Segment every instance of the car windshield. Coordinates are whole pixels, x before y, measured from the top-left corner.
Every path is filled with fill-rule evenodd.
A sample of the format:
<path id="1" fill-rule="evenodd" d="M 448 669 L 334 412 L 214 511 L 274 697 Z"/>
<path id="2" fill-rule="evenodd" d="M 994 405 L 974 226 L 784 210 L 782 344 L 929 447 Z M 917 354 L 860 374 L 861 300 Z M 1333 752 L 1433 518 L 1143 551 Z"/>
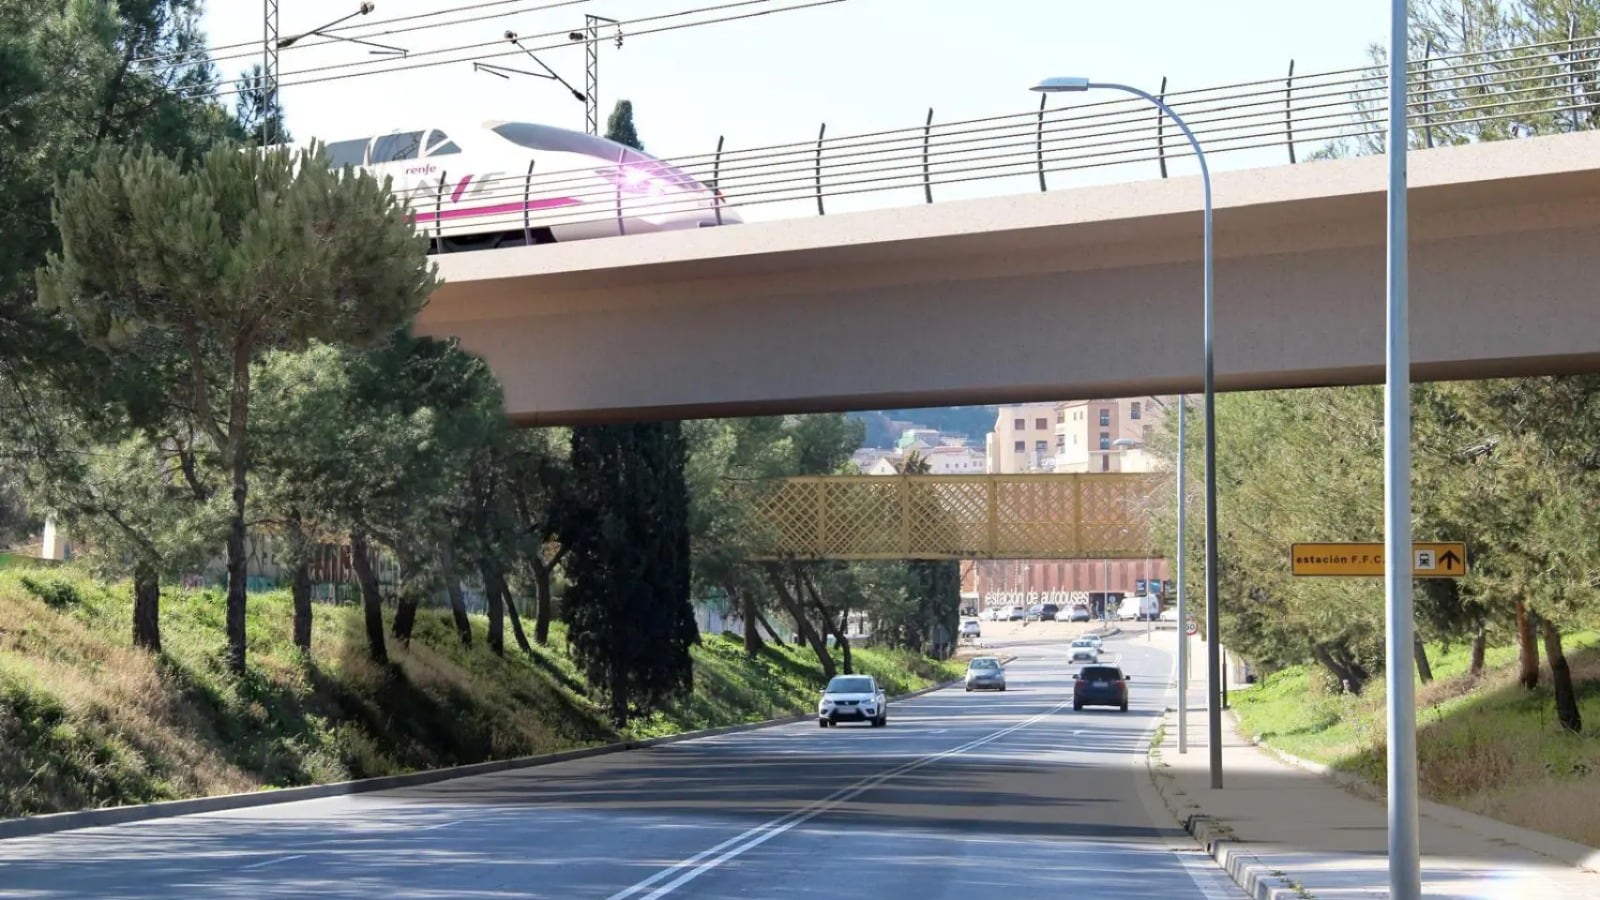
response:
<path id="1" fill-rule="evenodd" d="M 840 676 L 831 680 L 825 690 L 829 693 L 871 693 L 873 689 L 873 683 L 871 679 L 866 677 L 854 677 Z"/>
<path id="2" fill-rule="evenodd" d="M 974 658 L 968 666 L 972 669 L 998 669 L 999 665 L 997 660 L 992 658 Z"/>
<path id="3" fill-rule="evenodd" d="M 1118 681 L 1123 679 L 1121 671 L 1115 667 L 1084 667 L 1080 677 L 1085 680 L 1096 681 Z"/>
<path id="4" fill-rule="evenodd" d="M 1086 647 L 1093 646 L 1093 641 L 1088 639 L 1080 639 L 1073 642 L 1072 646 L 1077 647 Z"/>

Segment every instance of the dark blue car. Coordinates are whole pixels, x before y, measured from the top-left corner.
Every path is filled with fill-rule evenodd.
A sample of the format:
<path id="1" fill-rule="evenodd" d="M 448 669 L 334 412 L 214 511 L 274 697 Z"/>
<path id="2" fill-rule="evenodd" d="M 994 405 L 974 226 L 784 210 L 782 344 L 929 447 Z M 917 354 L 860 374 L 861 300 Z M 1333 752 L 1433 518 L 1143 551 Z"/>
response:
<path id="1" fill-rule="evenodd" d="M 1132 678 L 1124 674 L 1119 666 L 1105 665 L 1090 665 L 1083 668 L 1074 681 L 1073 710 L 1082 710 L 1084 706 L 1116 706 L 1125 712 L 1128 708 L 1128 683 Z"/>

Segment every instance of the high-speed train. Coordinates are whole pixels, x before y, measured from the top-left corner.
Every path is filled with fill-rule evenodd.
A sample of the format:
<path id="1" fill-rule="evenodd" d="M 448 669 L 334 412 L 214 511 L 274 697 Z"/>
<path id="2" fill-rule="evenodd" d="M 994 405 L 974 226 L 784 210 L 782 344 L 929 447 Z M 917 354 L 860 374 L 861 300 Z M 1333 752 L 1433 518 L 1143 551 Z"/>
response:
<path id="1" fill-rule="evenodd" d="M 391 187 L 415 214 L 418 231 L 430 237 L 432 251 L 472 250 L 741 223 L 719 192 L 667 162 L 603 138 L 547 125 L 489 120 L 476 125 L 427 128 L 327 142 L 329 165 L 337 170 L 347 165 L 392 179 Z"/>

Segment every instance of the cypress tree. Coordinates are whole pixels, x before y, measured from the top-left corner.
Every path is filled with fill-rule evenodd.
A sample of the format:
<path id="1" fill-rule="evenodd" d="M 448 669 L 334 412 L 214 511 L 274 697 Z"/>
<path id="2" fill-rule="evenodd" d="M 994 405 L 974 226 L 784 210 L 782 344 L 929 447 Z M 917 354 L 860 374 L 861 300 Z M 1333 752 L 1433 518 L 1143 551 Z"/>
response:
<path id="1" fill-rule="evenodd" d="M 565 569 L 571 582 L 564 605 L 573 652 L 590 683 L 605 692 L 612 719 L 619 727 L 635 714 L 645 713 L 692 685 L 691 646 L 699 640 L 690 600 L 689 498 L 684 473 L 686 450 L 680 422 L 575 427 L 572 433 L 572 487 L 559 531 L 570 549 Z M 608 122 L 608 139 L 642 150 L 633 122 L 631 102 L 619 101 Z"/>

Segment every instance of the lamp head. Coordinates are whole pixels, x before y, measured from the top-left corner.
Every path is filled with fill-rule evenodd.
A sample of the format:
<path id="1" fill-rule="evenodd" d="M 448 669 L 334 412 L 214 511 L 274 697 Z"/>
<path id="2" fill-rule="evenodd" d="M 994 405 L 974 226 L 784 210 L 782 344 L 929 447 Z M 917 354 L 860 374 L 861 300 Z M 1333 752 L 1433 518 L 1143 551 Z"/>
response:
<path id="1" fill-rule="evenodd" d="M 1091 83 L 1090 79 L 1082 77 L 1053 77 L 1042 80 L 1030 90 L 1045 93 L 1074 92 L 1088 91 Z"/>

